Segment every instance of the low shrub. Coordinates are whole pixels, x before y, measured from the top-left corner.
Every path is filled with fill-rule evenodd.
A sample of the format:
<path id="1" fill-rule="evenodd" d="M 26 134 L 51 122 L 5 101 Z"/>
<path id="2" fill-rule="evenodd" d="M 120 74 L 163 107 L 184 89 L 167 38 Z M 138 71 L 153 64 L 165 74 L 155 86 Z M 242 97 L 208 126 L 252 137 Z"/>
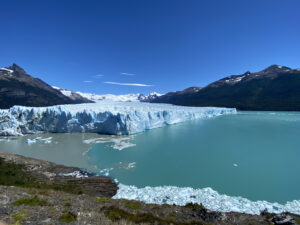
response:
<path id="1" fill-rule="evenodd" d="M 59 222 L 69 223 L 77 220 L 77 215 L 74 213 L 69 211 L 65 211 L 59 218 Z"/>
<path id="2" fill-rule="evenodd" d="M 36 196 L 32 197 L 34 198 L 23 198 L 16 200 L 13 204 L 16 206 L 24 205 L 35 206 L 44 206 L 51 205 L 45 200 L 43 200 L 39 198 Z"/>

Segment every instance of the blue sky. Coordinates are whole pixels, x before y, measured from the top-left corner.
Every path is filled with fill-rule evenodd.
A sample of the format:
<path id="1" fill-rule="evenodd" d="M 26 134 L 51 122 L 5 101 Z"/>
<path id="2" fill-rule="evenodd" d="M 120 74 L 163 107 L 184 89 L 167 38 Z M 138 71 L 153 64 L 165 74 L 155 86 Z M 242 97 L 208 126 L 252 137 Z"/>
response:
<path id="1" fill-rule="evenodd" d="M 0 20 L 0 66 L 7 66 L 15 62 L 22 67 L 30 74 L 43 80 L 52 85 L 74 90 L 103 94 L 108 93 L 118 94 L 156 91 L 162 93 L 183 89 L 192 86 L 204 86 L 211 82 L 228 75 L 260 70 L 272 64 L 278 64 L 296 68 L 300 68 L 300 0 L 294 0 L 169 0 L 81 0 L 0 0 L 1 7 Z"/>

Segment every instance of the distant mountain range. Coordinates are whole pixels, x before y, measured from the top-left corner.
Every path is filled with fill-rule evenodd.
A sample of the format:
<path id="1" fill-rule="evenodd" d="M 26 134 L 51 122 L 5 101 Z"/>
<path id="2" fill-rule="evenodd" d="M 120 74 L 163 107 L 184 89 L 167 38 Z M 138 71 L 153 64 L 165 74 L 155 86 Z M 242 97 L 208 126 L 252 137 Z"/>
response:
<path id="1" fill-rule="evenodd" d="M 63 104 L 67 104 L 88 103 L 92 101 L 85 98 L 79 95 L 74 98 L 69 97 L 64 95 L 59 91 L 55 89 L 41 80 L 33 77 L 27 74 L 22 68 L 15 64 L 12 65 L 12 66 L 0 68 L 0 108 L 4 109 L 9 108 L 15 105 L 30 106 L 49 106 Z"/>
<path id="2" fill-rule="evenodd" d="M 300 69 L 292 69 L 288 67 L 276 65 L 273 65 L 261 71 L 253 73 L 249 72 L 239 75 L 231 75 L 210 84 L 203 88 L 197 87 L 193 87 L 183 90 L 183 91 L 171 92 L 151 100 L 151 102 L 158 103 L 167 103 L 186 106 L 205 106 L 228 107 L 232 107 L 241 110 L 258 110 L 291 111 L 300 111 Z"/>
<path id="3" fill-rule="evenodd" d="M 97 94 L 77 92 L 53 86 L 53 88 L 54 88 L 58 90 L 63 94 L 71 98 L 76 98 L 78 95 L 85 98 L 95 102 L 106 100 L 121 102 L 149 102 L 160 96 L 162 96 L 163 95 L 155 92 L 153 92 L 147 95 L 142 94 L 138 93 L 134 94 L 129 94 L 119 95 L 107 94 L 101 95 Z"/>
<path id="4" fill-rule="evenodd" d="M 90 103 L 104 100 L 129 102 L 134 101 L 158 103 L 167 103 L 185 106 L 211 106 L 236 108 L 240 110 L 249 110 L 300 111 L 300 69 L 293 69 L 283 66 L 273 65 L 259 72 L 251 73 L 250 71 L 240 75 L 231 75 L 210 84 L 203 88 L 197 87 L 191 87 L 182 91 L 172 92 L 163 95 L 153 92 L 148 95 L 138 94 L 115 95 L 109 94 L 102 95 L 78 92 L 73 91 L 51 86 L 42 81 L 27 74 L 22 68 L 15 64 L 11 66 L 0 68 L 0 108 L 4 109 L 9 108 L 15 105 L 30 106 L 48 106 L 64 104 Z"/>

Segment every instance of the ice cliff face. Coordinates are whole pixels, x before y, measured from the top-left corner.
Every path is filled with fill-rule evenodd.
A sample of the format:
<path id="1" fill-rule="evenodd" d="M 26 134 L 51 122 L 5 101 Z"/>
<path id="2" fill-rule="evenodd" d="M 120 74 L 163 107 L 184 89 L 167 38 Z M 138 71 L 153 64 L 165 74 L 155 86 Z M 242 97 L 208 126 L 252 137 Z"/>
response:
<path id="1" fill-rule="evenodd" d="M 189 107 L 185 107 L 162 104 L 123 102 L 102 101 L 101 103 L 95 103 L 72 105 L 63 105 L 47 107 L 31 107 L 15 106 L 7 110 L 0 110 L 0 135 L 20 135 L 41 132 L 53 132 L 57 133 L 80 132 L 86 132 L 106 134 L 113 134 L 124 135 L 138 133 L 150 129 L 160 127 L 167 125 L 200 118 L 207 118 L 220 115 L 236 113 L 236 109 L 204 107 L 206 108 Z"/>

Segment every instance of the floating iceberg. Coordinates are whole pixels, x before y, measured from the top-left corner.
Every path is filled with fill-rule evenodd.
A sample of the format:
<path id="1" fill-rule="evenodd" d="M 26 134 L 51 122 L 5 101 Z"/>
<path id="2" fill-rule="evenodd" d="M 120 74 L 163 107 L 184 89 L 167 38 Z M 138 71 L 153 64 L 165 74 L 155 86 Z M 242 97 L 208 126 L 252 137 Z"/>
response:
<path id="1" fill-rule="evenodd" d="M 131 147 L 136 146 L 136 144 L 129 142 L 132 141 L 134 139 L 133 136 L 124 136 L 106 135 L 108 136 L 98 138 L 88 139 L 83 141 L 83 143 L 88 144 L 107 143 L 113 143 L 113 144 L 109 146 L 117 150 L 123 150 L 123 149 Z"/>
<path id="2" fill-rule="evenodd" d="M 45 138 L 39 137 L 37 137 L 33 139 L 28 139 L 27 138 L 26 143 L 29 144 L 37 143 L 37 141 L 40 142 L 42 142 L 46 144 L 50 144 L 52 141 L 52 137 Z"/>
<path id="3" fill-rule="evenodd" d="M 287 204 L 272 203 L 265 201 L 251 201 L 242 197 L 234 197 L 220 194 L 211 188 L 194 189 L 189 187 L 162 186 L 160 187 L 150 187 L 138 188 L 134 186 L 119 184 L 119 188 L 117 194 L 112 198 L 117 199 L 125 199 L 143 201 L 150 204 L 169 204 L 184 205 L 190 202 L 199 204 L 201 203 L 208 209 L 221 212 L 236 212 L 252 214 L 258 214 L 265 209 L 272 213 L 290 212 L 291 213 L 300 214 L 300 201 L 296 200 L 285 203 Z"/>
<path id="4" fill-rule="evenodd" d="M 105 134 L 110 134 L 125 135 L 132 134 L 167 125 L 200 118 L 207 118 L 227 114 L 231 114 L 236 113 L 236 109 L 228 108 L 204 107 L 188 107 L 176 106 L 165 104 L 160 104 L 133 102 L 121 102 L 103 101 L 98 103 L 94 103 L 70 105 L 63 105 L 47 107 L 31 107 L 15 106 L 7 110 L 0 110 L 0 135 L 4 136 L 29 134 L 43 132 L 61 133 L 76 132 L 85 132 Z"/>

